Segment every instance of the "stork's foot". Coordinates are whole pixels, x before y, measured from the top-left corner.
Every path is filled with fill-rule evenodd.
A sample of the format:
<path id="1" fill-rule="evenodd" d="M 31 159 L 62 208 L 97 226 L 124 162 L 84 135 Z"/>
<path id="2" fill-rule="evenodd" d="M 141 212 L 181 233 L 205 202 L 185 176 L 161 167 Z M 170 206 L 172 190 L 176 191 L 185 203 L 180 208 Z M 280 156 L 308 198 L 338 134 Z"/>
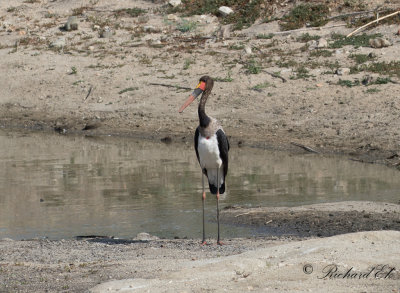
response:
<path id="1" fill-rule="evenodd" d="M 221 246 L 226 244 L 221 241 L 217 241 L 217 245 Z"/>
<path id="2" fill-rule="evenodd" d="M 201 246 L 203 246 L 208 245 L 206 241 L 204 239 L 201 244 Z"/>

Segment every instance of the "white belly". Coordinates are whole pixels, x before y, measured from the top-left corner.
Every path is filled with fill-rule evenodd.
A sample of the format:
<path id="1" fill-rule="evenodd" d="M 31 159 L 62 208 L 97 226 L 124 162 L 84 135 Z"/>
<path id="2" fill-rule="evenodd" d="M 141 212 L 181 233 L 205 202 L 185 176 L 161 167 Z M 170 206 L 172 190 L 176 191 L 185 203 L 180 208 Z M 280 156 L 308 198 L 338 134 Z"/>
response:
<path id="1" fill-rule="evenodd" d="M 212 184 L 216 185 L 217 179 L 217 169 L 218 171 L 218 175 L 219 187 L 224 181 L 223 168 L 219 150 L 218 143 L 216 135 L 214 135 L 207 139 L 199 135 L 198 142 L 198 149 L 199 159 L 200 165 L 202 169 L 207 169 L 208 180 Z"/>
<path id="2" fill-rule="evenodd" d="M 216 135 L 211 136 L 208 140 L 200 135 L 199 134 L 198 145 L 199 160 L 202 168 L 211 169 L 216 169 L 222 166 L 222 161 L 219 155 L 219 151 L 217 138 Z"/>

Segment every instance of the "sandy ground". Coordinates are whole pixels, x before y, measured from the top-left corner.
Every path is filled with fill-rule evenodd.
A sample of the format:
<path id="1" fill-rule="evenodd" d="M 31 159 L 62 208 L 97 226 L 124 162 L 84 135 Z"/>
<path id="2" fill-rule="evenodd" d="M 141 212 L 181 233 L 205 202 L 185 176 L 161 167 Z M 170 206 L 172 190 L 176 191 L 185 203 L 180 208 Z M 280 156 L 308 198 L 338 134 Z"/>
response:
<path id="1" fill-rule="evenodd" d="M 321 292 L 325 287 L 331 292 L 346 292 L 350 290 L 354 292 L 399 292 L 400 274 L 391 269 L 399 265 L 400 256 L 398 251 L 390 255 L 383 250 L 400 244 L 400 232 L 387 231 L 350 234 L 321 239 L 314 239 L 301 242 L 296 242 L 250 251 L 239 255 L 189 262 L 175 272 L 163 274 L 161 277 L 148 279 L 135 279 L 119 281 L 111 281 L 93 288 L 91 292 L 141 291 L 146 292 L 196 292 L 211 291 L 244 292 L 253 291 L 264 292 L 268 291 L 289 292 Z M 371 254 L 376 258 L 371 262 Z M 373 263 L 379 260 L 379 266 Z M 391 265 L 380 265 L 382 263 Z"/>
<path id="2" fill-rule="evenodd" d="M 336 74 L 336 69 L 355 67 L 354 55 L 373 56 L 365 64 L 398 62 L 400 49 L 399 24 L 380 25 L 368 30 L 368 34 L 380 33 L 393 45 L 379 49 L 349 45 L 337 49 L 323 48 L 326 55 L 313 54 L 301 37 L 305 32 L 326 39 L 331 45 L 333 33 L 346 34 L 355 29 L 346 27 L 344 22 L 331 21 L 322 29 L 296 32 L 271 38 L 257 38 L 257 35 L 280 31 L 278 22 L 258 23 L 245 30 L 232 32 L 212 15 L 183 18 L 176 14 L 167 14 L 162 1 L 134 1 L 134 6 L 147 10 L 144 15 L 137 17 L 116 13 L 117 9 L 131 8 L 133 1 L 123 0 L 111 3 L 107 0 L 0 1 L 0 126 L 8 128 L 21 128 L 88 135 L 119 135 L 191 142 L 197 122 L 195 105 L 178 115 L 177 110 L 203 74 L 212 75 L 216 80 L 212 96 L 207 106 L 207 112 L 220 120 L 234 147 L 244 145 L 296 151 L 304 151 L 291 142 L 307 146 L 321 153 L 340 153 L 362 161 L 378 163 L 399 167 L 400 94 L 399 73 L 361 71 L 354 74 Z M 277 291 L 318 292 L 322 290 L 368 292 L 400 292 L 399 205 L 384 206 L 373 203 L 366 206 L 360 203 L 327 206 L 280 210 L 259 210 L 231 209 L 223 212 L 224 221 L 242 225 L 256 225 L 283 232 L 284 236 L 259 239 L 228 239 L 223 247 L 198 245 L 198 240 L 126 240 L 102 239 L 52 241 L 44 240 L 24 241 L 0 240 L 0 292 L 82 292 L 91 288 L 94 293 L 117 290 L 159 292 L 196 291 Z M 68 31 L 61 29 L 72 14 L 78 10 L 78 30 Z M 398 1 L 366 1 L 368 10 L 383 4 L 398 10 Z M 355 85 L 364 80 L 372 81 L 388 77 L 393 81 L 384 84 Z M 194 29 L 187 32 L 178 31 L 184 21 L 195 24 Z M 111 27 L 112 36 L 100 39 L 100 31 L 107 26 Z M 338 274 L 322 278 L 330 265 L 336 266 Z M 290 6 L 277 7 L 276 14 L 281 17 Z M 248 73 L 255 64 L 260 70 L 257 74 Z M 366 230 L 398 230 L 365 232 L 337 235 Z M 307 68 L 307 76 L 301 76 L 300 68 Z M 346 80 L 352 87 L 340 85 L 340 80 Z M 278 73 L 281 77 L 274 77 L 269 73 Z"/>

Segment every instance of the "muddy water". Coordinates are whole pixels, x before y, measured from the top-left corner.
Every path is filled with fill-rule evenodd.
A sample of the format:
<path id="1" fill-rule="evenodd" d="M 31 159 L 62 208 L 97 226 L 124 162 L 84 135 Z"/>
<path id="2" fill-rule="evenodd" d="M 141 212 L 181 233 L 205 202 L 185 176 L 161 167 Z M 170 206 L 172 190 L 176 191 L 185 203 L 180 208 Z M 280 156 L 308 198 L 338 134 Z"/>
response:
<path id="1" fill-rule="evenodd" d="M 166 144 L 130 139 L 73 137 L 56 135 L 13 133 L 0 131 L 0 238 L 24 239 L 42 237 L 48 237 L 52 239 L 69 238 L 79 235 L 108 235 L 131 238 L 141 231 L 167 238 L 180 237 L 201 238 L 201 175 L 192 145 Z M 397 202 L 400 189 L 399 172 L 383 166 L 363 164 L 336 157 L 326 157 L 315 155 L 291 155 L 287 153 L 245 148 L 232 148 L 230 155 L 230 166 L 227 193 L 221 197 L 221 207 L 232 205 L 259 206 L 292 206 L 315 203 L 349 200 L 363 200 Z M 215 237 L 215 198 L 209 195 L 207 199 L 207 228 L 209 236 Z M 257 231 L 236 227 L 222 226 L 222 235 L 226 237 L 256 235 Z"/>

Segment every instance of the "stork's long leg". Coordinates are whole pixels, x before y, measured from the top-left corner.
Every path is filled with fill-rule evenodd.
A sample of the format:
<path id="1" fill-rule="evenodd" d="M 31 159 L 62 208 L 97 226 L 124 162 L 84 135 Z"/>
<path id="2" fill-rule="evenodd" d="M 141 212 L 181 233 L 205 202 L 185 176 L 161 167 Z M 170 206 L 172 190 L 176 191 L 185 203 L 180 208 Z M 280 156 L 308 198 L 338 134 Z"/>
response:
<path id="1" fill-rule="evenodd" d="M 217 223 L 218 227 L 217 232 L 217 243 L 218 245 L 222 245 L 223 244 L 220 240 L 220 229 L 219 212 L 219 196 L 220 198 L 219 189 L 219 168 L 217 168 Z"/>
<path id="2" fill-rule="evenodd" d="M 202 245 L 204 245 L 206 244 L 205 233 L 205 201 L 206 195 L 205 191 L 204 178 L 204 174 L 202 171 L 202 187 L 203 191 L 202 196 L 202 209 L 203 215 L 202 213 L 203 230 L 203 234 Z"/>

